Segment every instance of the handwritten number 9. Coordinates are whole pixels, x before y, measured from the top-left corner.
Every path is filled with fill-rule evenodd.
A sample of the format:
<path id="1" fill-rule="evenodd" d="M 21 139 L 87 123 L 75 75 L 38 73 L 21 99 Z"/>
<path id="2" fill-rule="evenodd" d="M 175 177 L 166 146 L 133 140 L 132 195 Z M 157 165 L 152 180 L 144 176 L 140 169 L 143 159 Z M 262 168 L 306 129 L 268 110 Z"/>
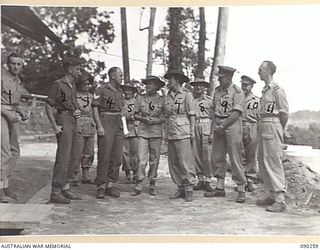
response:
<path id="1" fill-rule="evenodd" d="M 223 101 L 221 105 L 223 108 L 224 106 L 224 114 L 227 110 L 228 106 L 228 102 L 227 101 Z"/>

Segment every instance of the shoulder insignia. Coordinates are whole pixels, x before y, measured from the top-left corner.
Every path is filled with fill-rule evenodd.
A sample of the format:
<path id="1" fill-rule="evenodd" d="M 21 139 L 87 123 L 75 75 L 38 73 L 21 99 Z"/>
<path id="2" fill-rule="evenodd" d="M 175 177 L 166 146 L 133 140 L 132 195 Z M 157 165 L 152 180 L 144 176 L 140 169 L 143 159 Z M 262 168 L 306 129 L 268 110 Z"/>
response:
<path id="1" fill-rule="evenodd" d="M 183 90 L 185 92 L 191 92 L 189 89 L 184 87 Z"/>
<path id="2" fill-rule="evenodd" d="M 206 95 L 205 93 L 205 98 L 209 99 L 210 100 L 211 100 L 213 99 L 214 98 L 209 95 Z"/>
<path id="3" fill-rule="evenodd" d="M 234 84 L 233 85 L 234 90 L 235 89 L 237 93 L 241 93 L 242 92 L 241 88 Z"/>

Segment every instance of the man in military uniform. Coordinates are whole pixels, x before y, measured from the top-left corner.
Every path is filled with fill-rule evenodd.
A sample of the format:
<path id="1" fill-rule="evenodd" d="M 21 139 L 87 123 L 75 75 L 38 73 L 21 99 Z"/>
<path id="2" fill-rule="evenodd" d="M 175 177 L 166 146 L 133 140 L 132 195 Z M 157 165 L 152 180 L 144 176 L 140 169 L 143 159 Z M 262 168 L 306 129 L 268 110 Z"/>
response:
<path id="1" fill-rule="evenodd" d="M 257 132 L 257 125 L 259 118 L 259 112 L 260 100 L 257 96 L 253 95 L 252 91 L 253 85 L 257 82 L 249 76 L 243 75 L 241 78 L 242 89 L 245 95 L 245 103 L 244 110 L 242 115 L 243 133 L 243 144 L 244 152 L 243 150 L 245 173 L 247 182 L 246 189 L 249 192 L 254 191 L 253 182 L 257 180 L 257 147 L 258 141 Z"/>
<path id="2" fill-rule="evenodd" d="M 208 192 L 214 191 L 210 184 L 212 175 L 211 159 L 212 147 L 212 142 L 209 138 L 211 131 L 211 127 L 212 119 L 211 121 L 212 102 L 213 98 L 205 94 L 205 89 L 211 85 L 206 80 L 201 78 L 197 78 L 189 84 L 194 87 L 193 94 L 195 103 L 196 113 L 195 136 L 195 140 L 193 144 L 193 148 L 195 157 L 196 172 L 198 180 L 198 184 L 194 186 L 194 190 L 204 190 Z"/>
<path id="3" fill-rule="evenodd" d="M 288 120 L 289 107 L 284 90 L 273 80 L 273 76 L 276 71 L 276 67 L 272 61 L 265 61 L 260 65 L 258 73 L 261 80 L 265 82 L 265 86 L 262 92 L 261 103 L 261 109 L 260 114 L 261 118 L 259 126 L 259 130 L 258 157 L 260 174 L 264 183 L 264 190 L 266 195 L 265 199 L 257 200 L 257 205 L 265 205 L 267 206 L 266 210 L 272 212 L 281 212 L 285 210 L 285 201 L 286 183 L 283 165 L 281 160 L 283 143 L 283 138 L 284 130 Z"/>
<path id="4" fill-rule="evenodd" d="M 238 195 L 236 202 L 241 203 L 245 203 L 245 188 L 246 180 L 243 167 L 241 154 L 242 134 L 242 129 L 241 114 L 243 113 L 244 99 L 244 95 L 241 89 L 232 83 L 233 74 L 237 69 L 225 66 L 218 66 L 219 70 L 217 74 L 220 85 L 216 88 L 213 100 L 213 114 L 212 112 L 213 127 L 212 131 L 213 135 L 214 147 L 212 156 L 213 162 L 213 171 L 214 175 L 217 179 L 217 184 L 214 191 L 204 193 L 205 197 L 225 197 L 225 188 L 224 188 L 226 173 L 226 155 L 228 152 L 231 162 L 232 178 L 237 184 Z"/>
<path id="5" fill-rule="evenodd" d="M 192 141 L 195 137 L 195 110 L 193 96 L 190 91 L 182 86 L 183 82 L 188 82 L 189 78 L 183 74 L 183 72 L 179 70 L 171 69 L 164 76 L 164 78 L 168 79 L 168 86 L 169 91 L 166 98 L 165 112 L 167 120 L 166 123 L 166 136 L 168 140 L 168 158 L 169 170 L 172 180 L 179 187 L 176 193 L 170 196 L 170 199 L 184 198 L 188 202 L 193 201 L 193 187 L 195 183 L 195 169 L 194 158 L 192 150 Z"/>
<path id="6" fill-rule="evenodd" d="M 149 195 L 156 195 L 156 184 L 162 138 L 163 133 L 162 124 L 164 121 L 164 114 L 165 98 L 156 93 L 166 84 L 155 76 L 149 76 L 141 81 L 146 84 L 146 94 L 138 97 L 136 106 L 135 107 L 135 119 L 140 121 L 138 134 L 139 138 L 138 147 L 138 168 L 136 184 L 134 191 L 131 195 L 134 196 L 141 194 L 142 190 L 142 183 L 146 176 L 146 168 L 149 162 L 148 180 L 150 184 L 149 189 Z"/>
<path id="7" fill-rule="evenodd" d="M 126 175 L 125 183 L 131 183 L 135 181 L 138 167 L 137 163 L 138 159 L 137 153 L 138 147 L 138 130 L 139 122 L 134 117 L 134 111 L 137 101 L 136 97 L 134 96 L 138 89 L 134 86 L 133 82 L 129 82 L 121 86 L 125 97 L 123 110 L 123 114 L 126 118 L 129 134 L 125 136 L 123 144 L 122 168 Z"/>
<path id="8" fill-rule="evenodd" d="M 124 103 L 123 93 L 120 87 L 123 78 L 123 74 L 121 69 L 117 67 L 113 67 L 108 70 L 109 82 L 96 88 L 93 101 L 92 102 L 94 119 L 97 127 L 98 143 L 98 158 L 97 175 L 95 181 L 97 188 L 96 198 L 100 199 L 104 199 L 105 195 L 113 197 L 119 197 L 120 195 L 119 191 L 113 186 L 118 180 L 120 167 L 122 162 L 123 145 L 124 133 L 123 135 L 122 115 L 122 111 Z"/>
<path id="9" fill-rule="evenodd" d="M 0 176 L 0 203 L 7 203 L 11 201 L 11 198 L 15 198 L 13 193 L 9 189 L 9 182 L 8 178 L 12 170 L 16 165 L 20 152 L 17 129 L 17 124 L 20 120 L 24 121 L 28 119 L 27 115 L 19 106 L 20 97 L 19 88 L 21 82 L 19 75 L 22 70 L 23 64 L 23 59 L 20 55 L 13 53 L 8 56 L 7 61 L 8 70 L 3 67 L 1 71 L 1 153 Z"/>
<path id="10" fill-rule="evenodd" d="M 56 135 L 58 145 L 52 180 L 52 187 L 50 199 L 50 202 L 55 203 L 68 204 L 72 200 L 78 200 L 82 197 L 71 192 L 67 177 L 68 172 L 71 165 L 71 153 L 74 146 L 75 138 L 77 133 L 76 128 L 77 120 L 81 113 L 77 102 L 75 82 L 77 81 L 81 73 L 81 59 L 70 57 L 64 59 L 63 66 L 65 70 L 65 74 L 63 78 L 55 81 L 48 96 L 46 108 L 47 114 Z M 57 110 L 57 114 L 54 118 L 53 111 L 53 107 Z"/>
<path id="11" fill-rule="evenodd" d="M 77 101 L 81 114 L 77 121 L 77 134 L 75 138 L 74 146 L 72 151 L 71 162 L 71 167 L 68 173 L 68 178 L 70 178 L 70 182 L 73 182 L 73 186 L 79 186 L 78 174 L 80 166 L 82 170 L 82 184 L 94 184 L 93 180 L 89 176 L 89 171 L 92 165 L 94 158 L 94 136 L 96 131 L 95 127 L 95 123 L 93 117 L 91 104 L 94 95 L 89 92 L 90 88 L 90 81 L 94 81 L 91 75 L 87 73 L 83 73 L 80 77 L 76 84 L 77 92 Z"/>

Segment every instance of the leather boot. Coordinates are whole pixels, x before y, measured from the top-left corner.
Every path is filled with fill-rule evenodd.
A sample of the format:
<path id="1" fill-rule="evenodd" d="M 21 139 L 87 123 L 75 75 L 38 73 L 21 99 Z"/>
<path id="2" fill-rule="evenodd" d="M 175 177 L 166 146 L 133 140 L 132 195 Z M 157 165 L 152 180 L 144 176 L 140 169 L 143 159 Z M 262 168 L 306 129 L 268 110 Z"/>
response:
<path id="1" fill-rule="evenodd" d="M 193 191 L 186 191 L 186 193 L 185 198 L 186 202 L 192 202 L 193 200 Z"/>
<path id="2" fill-rule="evenodd" d="M 179 187 L 177 191 L 173 194 L 169 196 L 169 199 L 173 199 L 184 198 L 186 194 L 184 189 L 183 187 Z"/>
<path id="3" fill-rule="evenodd" d="M 245 192 L 238 192 L 238 196 L 236 200 L 237 203 L 245 203 L 246 195 L 245 197 Z"/>
<path id="4" fill-rule="evenodd" d="M 82 183 L 85 184 L 94 184 L 94 181 L 90 179 L 89 173 L 89 169 L 91 168 L 85 167 L 83 168 L 82 169 Z"/>
<path id="5" fill-rule="evenodd" d="M 132 178 L 130 170 L 126 170 L 125 173 L 126 175 L 124 183 L 129 184 L 133 183 L 132 182 Z"/>
<path id="6" fill-rule="evenodd" d="M 157 193 L 156 189 L 155 182 L 150 182 L 149 190 L 149 194 L 155 196 Z"/>
<path id="7" fill-rule="evenodd" d="M 193 188 L 193 190 L 197 191 L 200 190 L 204 190 L 205 189 L 205 185 L 204 181 L 198 181 L 198 182 Z"/>

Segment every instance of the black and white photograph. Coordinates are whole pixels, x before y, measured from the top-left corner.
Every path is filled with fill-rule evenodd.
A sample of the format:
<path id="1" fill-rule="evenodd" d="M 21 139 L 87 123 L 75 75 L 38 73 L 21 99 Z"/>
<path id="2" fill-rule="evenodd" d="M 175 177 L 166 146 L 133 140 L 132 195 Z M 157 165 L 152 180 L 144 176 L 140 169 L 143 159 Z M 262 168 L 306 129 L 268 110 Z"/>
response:
<path id="1" fill-rule="evenodd" d="M 317 248 L 320 243 L 320 96 L 319 80 L 320 36 L 318 31 L 320 22 L 320 4 L 274 5 L 196 5 L 144 5 L 71 5 L 66 1 L 65 5 L 1 5 L 1 151 L 0 182 L 0 238 L 10 236 L 91 236 L 121 236 L 123 240 L 134 240 L 134 236 L 156 237 L 181 237 L 180 242 L 202 241 L 196 237 L 251 236 L 257 239 L 265 237 L 313 237 L 311 241 L 301 241 L 300 248 Z"/>

